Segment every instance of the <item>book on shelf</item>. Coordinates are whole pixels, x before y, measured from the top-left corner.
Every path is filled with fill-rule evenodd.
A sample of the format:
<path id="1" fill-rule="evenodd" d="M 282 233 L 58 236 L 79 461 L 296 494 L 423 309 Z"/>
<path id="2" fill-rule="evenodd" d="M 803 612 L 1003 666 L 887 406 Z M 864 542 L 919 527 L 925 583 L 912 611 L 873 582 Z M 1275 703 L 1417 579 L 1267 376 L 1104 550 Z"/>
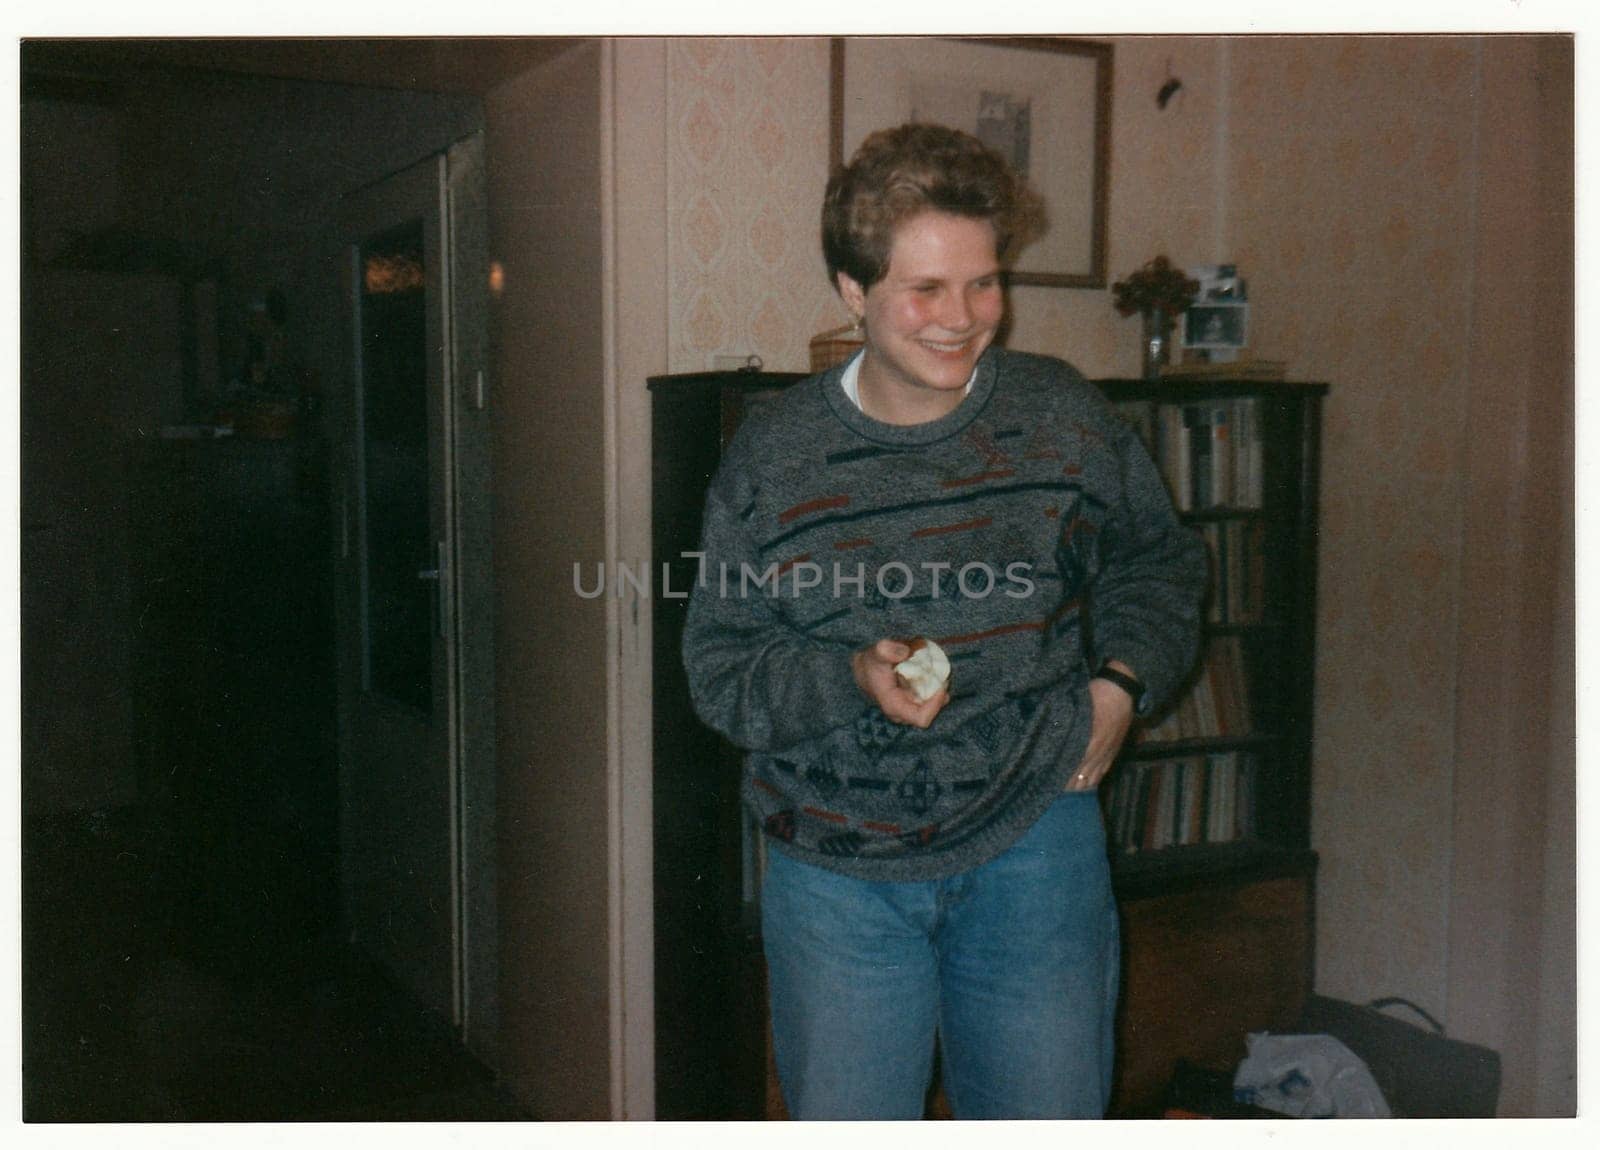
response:
<path id="1" fill-rule="evenodd" d="M 1230 843 L 1255 837 L 1254 809 L 1257 768 L 1254 754 L 1234 751 L 1182 756 L 1167 760 L 1131 762 L 1119 769 L 1102 795 L 1107 829 L 1115 852 L 1129 854 L 1159 851 L 1170 847 Z"/>
<path id="2" fill-rule="evenodd" d="M 1205 777 L 1208 764 L 1206 759 L 1191 759 L 1184 762 L 1182 766 L 1180 801 L 1181 805 L 1176 825 L 1177 841 L 1181 844 L 1204 842 L 1204 826 L 1202 822 Z"/>
<path id="3" fill-rule="evenodd" d="M 1223 521 L 1202 523 L 1197 529 L 1207 548 L 1211 577 L 1208 622 L 1215 624 L 1250 624 L 1262 622 L 1265 617 L 1266 531 L 1264 522 L 1258 519 L 1231 519 Z"/>
<path id="4" fill-rule="evenodd" d="M 1167 484 L 1172 500 L 1179 511 L 1222 509 L 1256 510 L 1262 507 L 1262 438 L 1257 397 L 1246 396 L 1182 403 L 1124 399 L 1113 407 L 1138 433 Z"/>
<path id="5" fill-rule="evenodd" d="M 1227 841 L 1227 837 L 1237 829 L 1234 818 L 1236 808 L 1235 793 L 1237 782 L 1237 759 L 1232 755 L 1213 756 L 1206 778 L 1206 820 L 1205 840 L 1210 842 Z"/>
<path id="6" fill-rule="evenodd" d="M 1141 729 L 1137 738 L 1144 745 L 1200 739 L 1237 737 L 1252 734 L 1253 726 L 1248 677 L 1242 640 L 1238 635 L 1216 635 L 1208 642 L 1192 685 L 1157 722 Z"/>

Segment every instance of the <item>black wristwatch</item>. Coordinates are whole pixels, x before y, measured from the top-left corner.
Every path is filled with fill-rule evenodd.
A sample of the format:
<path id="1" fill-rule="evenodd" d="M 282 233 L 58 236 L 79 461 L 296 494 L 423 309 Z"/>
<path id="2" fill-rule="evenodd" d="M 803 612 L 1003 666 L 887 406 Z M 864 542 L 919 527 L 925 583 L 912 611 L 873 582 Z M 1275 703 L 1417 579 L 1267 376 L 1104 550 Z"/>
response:
<path id="1" fill-rule="evenodd" d="M 1092 678 L 1106 680 L 1123 689 L 1132 699 L 1135 711 L 1137 711 L 1143 700 L 1145 693 L 1145 686 L 1140 680 L 1111 666 L 1107 663 L 1102 663 L 1098 670 L 1093 674 Z"/>

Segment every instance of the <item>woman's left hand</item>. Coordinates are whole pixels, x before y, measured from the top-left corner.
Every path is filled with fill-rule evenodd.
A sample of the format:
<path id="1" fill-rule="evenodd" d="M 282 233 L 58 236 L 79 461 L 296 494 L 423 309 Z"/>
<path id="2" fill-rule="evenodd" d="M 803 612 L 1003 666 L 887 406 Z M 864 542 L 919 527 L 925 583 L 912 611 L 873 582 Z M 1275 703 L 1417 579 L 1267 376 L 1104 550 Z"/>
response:
<path id="1" fill-rule="evenodd" d="M 1133 701 L 1128 692 L 1112 682 L 1102 679 L 1092 679 L 1088 686 L 1092 707 L 1092 722 L 1091 737 L 1084 758 L 1066 786 L 1067 791 L 1092 790 L 1108 772 L 1121 748 L 1131 726 L 1133 715 Z"/>

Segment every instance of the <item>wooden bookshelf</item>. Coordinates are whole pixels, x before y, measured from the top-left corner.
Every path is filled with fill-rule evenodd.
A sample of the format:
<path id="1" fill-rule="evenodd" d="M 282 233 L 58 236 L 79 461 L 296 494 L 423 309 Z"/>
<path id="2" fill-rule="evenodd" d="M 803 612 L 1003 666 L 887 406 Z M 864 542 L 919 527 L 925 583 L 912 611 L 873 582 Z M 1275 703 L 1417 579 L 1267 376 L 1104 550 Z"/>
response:
<path id="1" fill-rule="evenodd" d="M 1237 838 L 1280 850 L 1305 851 L 1309 844 L 1310 774 L 1320 416 L 1326 384 L 1206 378 L 1098 381 L 1107 398 L 1141 433 L 1169 488 L 1182 520 L 1206 541 L 1213 576 L 1206 606 L 1206 643 L 1201 660 L 1173 707 L 1142 725 L 1123 757 L 1151 774 L 1163 762 L 1182 764 L 1208 756 L 1219 766 L 1226 756 L 1248 756 L 1253 769 L 1239 772 L 1240 786 L 1249 790 L 1254 817 L 1237 828 Z M 1129 821 L 1118 805 L 1142 798 L 1114 781 L 1103 792 L 1109 826 Z"/>
<path id="2" fill-rule="evenodd" d="M 1247 1032 L 1292 1024 L 1311 989 L 1315 856 L 1309 847 L 1320 415 L 1326 384 L 1210 378 L 1098 381 L 1106 396 L 1143 436 L 1183 519 L 1207 544 L 1212 580 L 1205 611 L 1205 653 L 1174 705 L 1136 731 L 1102 795 L 1123 922 L 1124 968 L 1114 1115 L 1153 1115 L 1179 1058 L 1224 1070 L 1242 1058 Z"/>

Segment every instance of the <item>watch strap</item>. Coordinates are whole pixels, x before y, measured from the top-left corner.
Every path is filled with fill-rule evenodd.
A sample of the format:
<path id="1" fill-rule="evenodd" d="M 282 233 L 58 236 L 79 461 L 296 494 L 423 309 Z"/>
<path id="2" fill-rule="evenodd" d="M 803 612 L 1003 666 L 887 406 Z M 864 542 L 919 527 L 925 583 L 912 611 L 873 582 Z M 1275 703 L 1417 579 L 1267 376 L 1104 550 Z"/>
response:
<path id="1" fill-rule="evenodd" d="M 1135 677 L 1107 665 L 1102 665 L 1091 678 L 1106 680 L 1118 686 L 1128 693 L 1137 709 L 1144 698 L 1145 685 Z"/>

